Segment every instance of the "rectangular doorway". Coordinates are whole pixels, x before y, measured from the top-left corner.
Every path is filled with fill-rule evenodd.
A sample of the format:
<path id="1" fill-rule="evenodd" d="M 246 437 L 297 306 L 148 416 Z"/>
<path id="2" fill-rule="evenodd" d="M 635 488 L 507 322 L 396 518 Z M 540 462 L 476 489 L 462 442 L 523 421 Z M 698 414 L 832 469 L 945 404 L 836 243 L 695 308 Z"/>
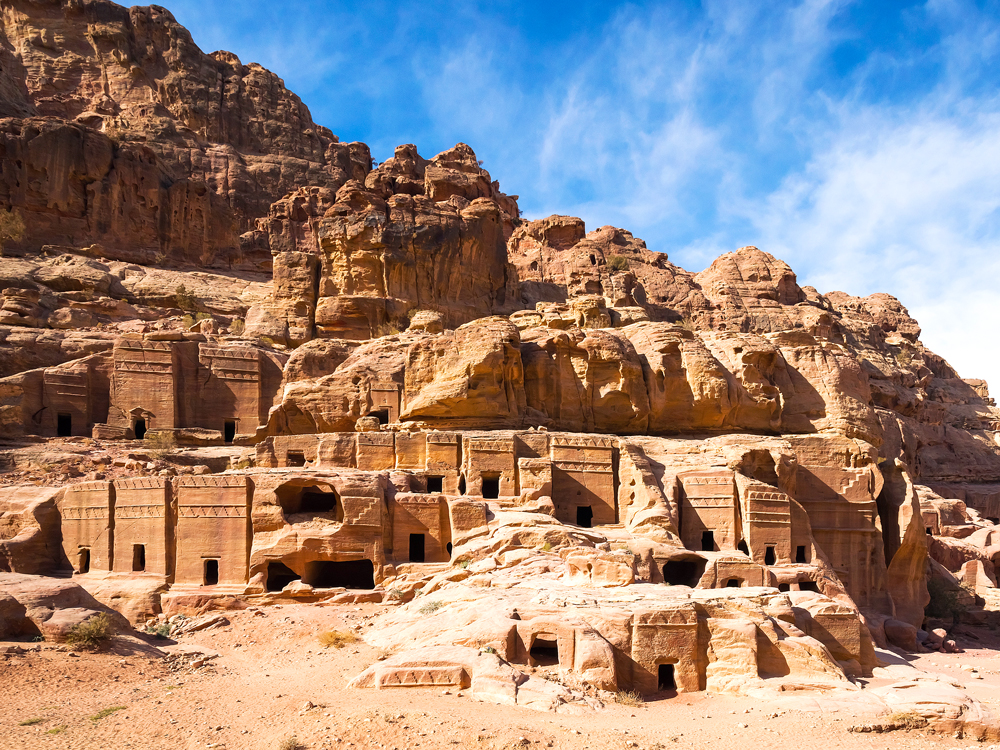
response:
<path id="1" fill-rule="evenodd" d="M 88 573 L 90 568 L 90 548 L 80 548 L 79 552 L 78 573 L 83 574 Z"/>
<path id="2" fill-rule="evenodd" d="M 233 443 L 236 435 L 237 424 L 235 420 L 224 420 L 224 441 L 227 445 Z"/>
<path id="3" fill-rule="evenodd" d="M 425 535 L 421 533 L 409 534 L 409 561 L 421 563 L 425 561 Z"/>
<path id="4" fill-rule="evenodd" d="M 204 585 L 209 586 L 217 585 L 219 581 L 219 559 L 204 559 Z"/>
<path id="5" fill-rule="evenodd" d="M 133 551 L 132 572 L 141 572 L 145 571 L 146 564 L 145 551 L 145 544 L 133 544 Z"/>
<path id="6" fill-rule="evenodd" d="M 500 488 L 500 476 L 498 475 L 484 475 L 481 477 L 482 485 L 482 497 L 485 499 L 498 499 Z"/>
<path id="7" fill-rule="evenodd" d="M 586 528 L 592 528 L 593 524 L 593 511 L 592 506 L 577 506 L 576 511 L 576 520 L 578 526 Z"/>
<path id="8" fill-rule="evenodd" d="M 660 664 L 658 667 L 658 690 L 663 691 L 676 690 L 674 670 L 674 664 Z"/>
<path id="9" fill-rule="evenodd" d="M 62 437 L 67 437 L 72 436 L 72 415 L 68 413 L 57 413 L 57 436 Z"/>

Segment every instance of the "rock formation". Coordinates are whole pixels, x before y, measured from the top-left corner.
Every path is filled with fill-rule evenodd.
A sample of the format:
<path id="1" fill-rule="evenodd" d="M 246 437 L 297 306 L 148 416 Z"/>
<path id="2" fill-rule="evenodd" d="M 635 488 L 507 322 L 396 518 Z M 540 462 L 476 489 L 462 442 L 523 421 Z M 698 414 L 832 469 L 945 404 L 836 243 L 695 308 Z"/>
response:
<path id="1" fill-rule="evenodd" d="M 0 261 L 0 418 L 7 440 L 0 493 L 0 569 L 13 575 L 0 598 L 28 598 L 24 576 L 63 574 L 136 624 L 159 615 L 290 599 L 391 604 L 376 639 L 394 655 L 356 677 L 355 686 L 458 685 L 480 698 L 563 712 L 598 708 L 589 690 L 751 690 L 796 683 L 846 689 L 876 666 L 875 646 L 949 648 L 949 628 L 959 621 L 989 619 L 1000 561 L 1000 416 L 982 380 L 966 380 L 921 344 L 919 326 L 897 300 L 881 294 L 862 299 L 800 286 L 788 265 L 754 246 L 726 253 L 700 274 L 686 272 L 622 228 L 587 231 L 582 220 L 561 215 L 528 222 L 464 143 L 428 159 L 408 144 L 374 169 L 364 144 L 340 144 L 272 74 L 223 52 L 205 56 L 162 7 L 123 9 L 104 0 L 6 4 L 3 14 L 0 203 L 23 215 L 28 232 Z M 522 670 L 542 666 L 558 671 L 577 687 L 561 687 Z M 73 592 L 65 608 L 98 611 Z"/>

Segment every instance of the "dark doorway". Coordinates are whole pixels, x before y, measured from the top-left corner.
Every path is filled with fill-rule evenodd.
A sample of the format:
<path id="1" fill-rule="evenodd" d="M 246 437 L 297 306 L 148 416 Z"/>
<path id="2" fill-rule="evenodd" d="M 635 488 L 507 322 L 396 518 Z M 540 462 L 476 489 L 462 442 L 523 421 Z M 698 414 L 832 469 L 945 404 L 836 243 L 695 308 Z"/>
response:
<path id="1" fill-rule="evenodd" d="M 443 493 L 443 476 L 427 476 L 427 493 Z"/>
<path id="2" fill-rule="evenodd" d="M 409 535 L 409 561 L 414 562 L 421 563 L 425 561 L 425 535 L 421 533 L 413 533 Z"/>
<path id="3" fill-rule="evenodd" d="M 141 572 L 145 571 L 146 564 L 145 551 L 145 546 L 142 544 L 133 544 L 133 557 L 132 568 L 133 572 Z"/>
<path id="4" fill-rule="evenodd" d="M 226 444 L 230 444 L 235 440 L 237 424 L 235 420 L 224 420 L 224 441 Z"/>
<path id="5" fill-rule="evenodd" d="M 500 476 L 491 477 L 483 476 L 482 479 L 482 497 L 485 499 L 499 499 L 500 481 Z"/>
<path id="6" fill-rule="evenodd" d="M 219 581 L 219 559 L 204 559 L 204 585 L 209 586 L 217 585 Z"/>
<path id="7" fill-rule="evenodd" d="M 702 532 L 701 545 L 701 551 L 714 551 L 715 549 L 714 530 L 706 530 Z"/>
<path id="8" fill-rule="evenodd" d="M 389 422 L 389 411 L 386 409 L 379 410 L 370 412 L 368 416 L 372 416 L 377 418 L 380 425 L 387 425 Z"/>
<path id="9" fill-rule="evenodd" d="M 766 546 L 765 554 L 764 565 L 772 565 L 776 563 L 776 554 L 774 546 Z"/>
<path id="10" fill-rule="evenodd" d="M 300 467 L 305 466 L 306 461 L 304 452 L 300 451 L 288 451 L 286 454 L 286 465 L 289 467 Z"/>
<path id="11" fill-rule="evenodd" d="M 460 495 L 465 495 L 466 491 L 466 480 L 463 474 L 459 479 L 458 486 L 458 491 Z"/>
<path id="12" fill-rule="evenodd" d="M 779 583 L 778 588 L 779 592 L 786 592 L 790 591 L 790 584 L 786 583 Z"/>
<path id="13" fill-rule="evenodd" d="M 279 592 L 286 586 L 293 581 L 300 580 L 300 576 L 287 566 L 282 563 L 276 562 L 270 562 L 267 568 L 267 580 L 266 587 L 268 592 Z"/>
<path id="14" fill-rule="evenodd" d="M 933 535 L 933 532 L 932 527 L 926 527 L 926 534 L 929 535 Z"/>
<path id="15" fill-rule="evenodd" d="M 802 591 L 808 591 L 812 592 L 819 593 L 819 589 L 818 584 L 814 581 L 800 581 L 799 584 L 799 589 Z"/>
<path id="16" fill-rule="evenodd" d="M 663 565 L 663 573 L 664 581 L 671 585 L 682 585 L 696 587 L 704 572 L 706 565 L 706 561 L 702 559 L 682 559 L 669 561 Z"/>
<path id="17" fill-rule="evenodd" d="M 374 565 L 369 559 L 346 561 L 313 561 L 306 564 L 303 582 L 316 588 L 327 588 L 342 587 L 350 589 L 374 589 Z"/>
<path id="18" fill-rule="evenodd" d="M 663 691 L 672 690 L 676 690 L 676 686 L 674 672 L 674 664 L 660 664 L 658 667 L 658 690 Z"/>
<path id="19" fill-rule="evenodd" d="M 556 640 L 536 637 L 532 643 L 530 651 L 530 657 L 539 666 L 559 666 L 559 659 L 558 644 Z"/>
<path id="20" fill-rule="evenodd" d="M 798 545 L 796 549 L 796 563 L 807 563 L 806 550 L 806 546 L 802 545 Z"/>
<path id="21" fill-rule="evenodd" d="M 337 493 L 324 491 L 317 487 L 305 487 L 301 495 L 300 502 L 298 510 L 292 512 L 311 513 L 334 513 L 337 509 Z"/>
<path id="22" fill-rule="evenodd" d="M 147 427 L 145 419 L 137 419 L 134 425 L 134 432 L 135 438 L 139 440 L 143 439 L 147 431 Z"/>
<path id="23" fill-rule="evenodd" d="M 591 506 L 577 506 L 576 513 L 577 525 L 582 527 L 589 528 L 593 527 L 593 511 Z"/>
<path id="24" fill-rule="evenodd" d="M 737 578 L 732 578 L 727 580 L 726 585 L 727 588 L 737 588 L 741 587 L 741 580 Z"/>
<path id="25" fill-rule="evenodd" d="M 451 542 L 448 542 L 446 546 L 446 550 L 448 555 L 450 556 L 452 554 L 453 546 Z"/>
<path id="26" fill-rule="evenodd" d="M 90 548 L 81 548 L 79 552 L 78 573 L 84 574 L 89 572 L 90 564 Z"/>
<path id="27" fill-rule="evenodd" d="M 746 540 L 742 540 L 737 544 L 737 549 L 749 557 L 750 555 L 749 549 Z"/>
<path id="28" fill-rule="evenodd" d="M 57 413 L 57 436 L 62 437 L 67 437 L 72 436 L 72 415 L 67 413 Z"/>

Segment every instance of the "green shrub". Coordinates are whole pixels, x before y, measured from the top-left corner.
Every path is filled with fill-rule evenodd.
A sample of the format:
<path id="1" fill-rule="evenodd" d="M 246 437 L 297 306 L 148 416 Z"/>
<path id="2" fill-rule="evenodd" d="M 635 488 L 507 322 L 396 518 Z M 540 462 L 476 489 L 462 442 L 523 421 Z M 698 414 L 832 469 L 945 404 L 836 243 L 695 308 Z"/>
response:
<path id="1" fill-rule="evenodd" d="M 945 580 L 931 576 L 927 581 L 927 588 L 930 596 L 930 600 L 925 609 L 926 616 L 934 618 L 945 619 L 953 618 L 958 619 L 968 608 L 964 600 L 963 591 L 950 586 Z"/>
<path id="2" fill-rule="evenodd" d="M 51 729 L 47 730 L 46 734 L 53 734 L 51 735 L 59 734 L 66 730 L 67 725 L 60 725 Z"/>
<path id="3" fill-rule="evenodd" d="M 67 635 L 66 640 L 67 644 L 74 648 L 95 648 L 111 637 L 113 624 L 109 616 L 105 613 L 101 613 L 73 627 Z"/>
<path id="4" fill-rule="evenodd" d="M 42 717 L 36 717 L 20 722 L 18 726 L 30 726 L 38 724 L 43 722 L 46 720 Z"/>
<path id="5" fill-rule="evenodd" d="M 179 284 L 175 290 L 175 303 L 178 308 L 188 311 L 196 311 L 197 305 L 194 295 L 188 290 L 184 284 Z"/>
<path id="6" fill-rule="evenodd" d="M 119 705 L 118 706 L 114 706 L 103 709 L 96 714 L 90 717 L 91 720 L 95 722 L 107 717 L 118 711 L 123 710 L 127 707 Z"/>

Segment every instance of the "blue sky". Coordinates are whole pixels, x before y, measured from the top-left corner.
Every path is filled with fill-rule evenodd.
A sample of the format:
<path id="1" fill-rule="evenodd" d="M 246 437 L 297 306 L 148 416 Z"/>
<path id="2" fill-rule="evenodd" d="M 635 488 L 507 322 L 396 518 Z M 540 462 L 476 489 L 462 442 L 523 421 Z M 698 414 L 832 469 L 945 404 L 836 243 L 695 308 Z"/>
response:
<path id="1" fill-rule="evenodd" d="M 505 192 L 520 195 L 520 204 L 529 219 L 556 213 L 582 216 L 590 230 L 609 223 L 626 228 L 688 270 L 702 270 L 719 254 L 751 243 L 789 262 L 803 284 L 862 296 L 881 290 L 897 296 L 923 326 L 925 343 L 948 359 L 966 377 L 985 377 L 1000 391 L 1000 3 L 939 0 L 920 2 L 818 0 L 803 2 L 487 2 L 217 2 L 175 0 L 168 6 L 204 50 L 226 49 L 274 70 L 309 106 L 315 119 L 346 140 L 364 140 L 380 162 L 399 144 L 413 142 L 426 157 L 462 141 L 472 146 Z"/>

